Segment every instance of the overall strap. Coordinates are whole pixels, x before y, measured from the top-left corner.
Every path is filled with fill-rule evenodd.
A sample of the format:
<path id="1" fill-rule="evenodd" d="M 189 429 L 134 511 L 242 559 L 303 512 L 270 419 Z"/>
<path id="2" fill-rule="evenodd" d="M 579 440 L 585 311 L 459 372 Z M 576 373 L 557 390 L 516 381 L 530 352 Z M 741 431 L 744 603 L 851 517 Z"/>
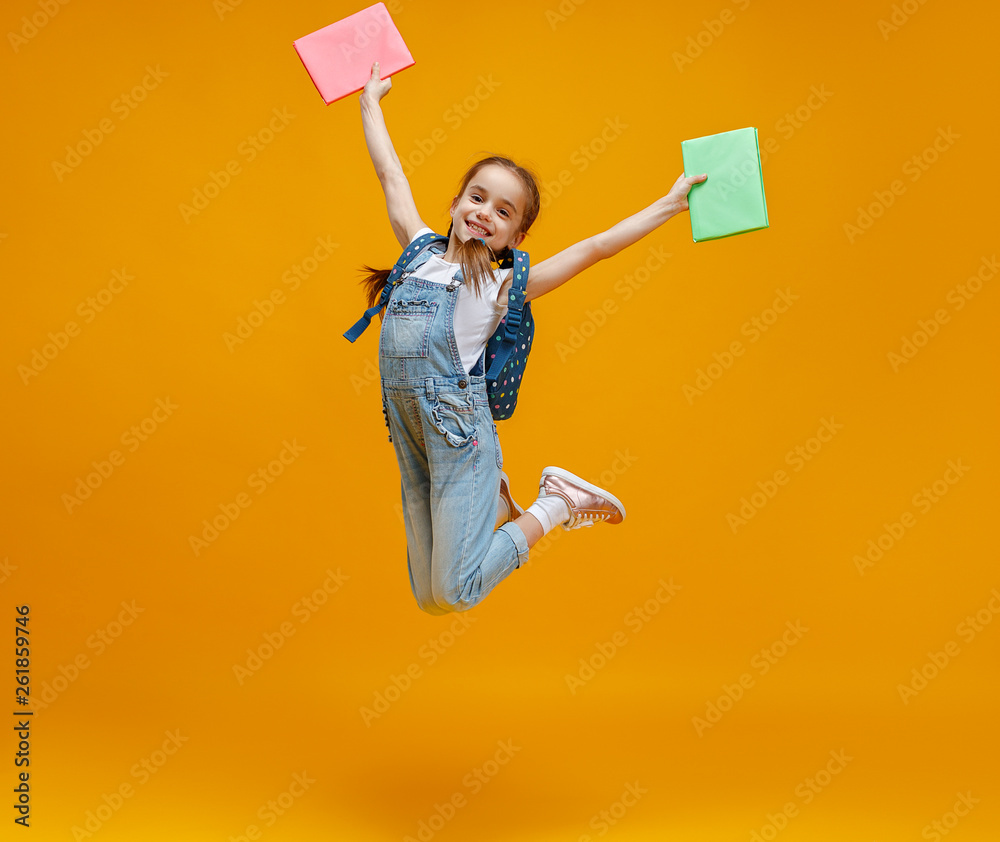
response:
<path id="1" fill-rule="evenodd" d="M 371 319 L 388 303 L 394 286 L 400 282 L 402 274 L 421 252 L 438 240 L 448 241 L 440 235 L 430 232 L 419 237 L 408 246 L 397 260 L 383 288 L 378 302 L 372 307 L 366 310 L 362 316 L 344 335 L 352 344 L 370 325 Z"/>
<path id="2" fill-rule="evenodd" d="M 504 367 L 515 350 L 517 338 L 524 316 L 524 309 L 530 305 L 525 301 L 527 280 L 530 262 L 528 253 L 512 248 L 511 255 L 500 264 L 502 268 L 514 267 L 513 281 L 508 298 L 508 310 L 503 326 L 504 332 L 502 342 L 490 364 L 486 374 L 486 381 L 495 383 Z"/>

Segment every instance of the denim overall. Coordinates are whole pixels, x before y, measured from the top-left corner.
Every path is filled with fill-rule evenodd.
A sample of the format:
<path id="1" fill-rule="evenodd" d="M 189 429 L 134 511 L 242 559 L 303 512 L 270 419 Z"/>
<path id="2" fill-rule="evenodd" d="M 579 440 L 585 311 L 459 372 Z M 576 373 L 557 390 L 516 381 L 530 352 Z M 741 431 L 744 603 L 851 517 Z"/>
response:
<path id="1" fill-rule="evenodd" d="M 528 560 L 528 546 L 522 529 L 510 522 L 494 531 L 498 503 L 502 452 L 488 402 L 482 356 L 470 374 L 465 374 L 455 338 L 453 320 L 461 275 L 447 285 L 419 279 L 419 268 L 402 275 L 386 308 L 381 325 L 379 353 L 383 408 L 399 466 L 411 589 L 421 609 L 433 615 L 468 610 L 483 600 L 499 582 Z"/>

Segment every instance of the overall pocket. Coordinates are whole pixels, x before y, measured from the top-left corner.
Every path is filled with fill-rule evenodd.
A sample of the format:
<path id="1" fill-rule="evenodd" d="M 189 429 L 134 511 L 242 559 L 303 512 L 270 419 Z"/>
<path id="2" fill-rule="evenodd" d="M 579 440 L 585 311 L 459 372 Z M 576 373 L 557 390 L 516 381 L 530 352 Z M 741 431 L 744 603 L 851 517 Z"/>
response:
<path id="1" fill-rule="evenodd" d="M 430 329 L 438 308 L 438 302 L 423 300 L 406 300 L 392 299 L 386 309 L 381 328 L 380 339 L 380 352 L 383 356 L 400 358 L 428 356 Z"/>
<path id="2" fill-rule="evenodd" d="M 470 395 L 449 393 L 437 395 L 431 406 L 432 418 L 437 429 L 451 445 L 458 447 L 477 441 L 477 432 L 475 422 L 475 409 Z"/>

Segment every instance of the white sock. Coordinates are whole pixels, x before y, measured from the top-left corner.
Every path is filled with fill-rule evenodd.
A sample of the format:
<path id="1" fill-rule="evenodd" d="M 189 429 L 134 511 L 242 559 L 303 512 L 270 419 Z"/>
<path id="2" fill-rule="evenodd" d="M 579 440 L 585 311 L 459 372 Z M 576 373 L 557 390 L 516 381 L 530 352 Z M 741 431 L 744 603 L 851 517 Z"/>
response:
<path id="1" fill-rule="evenodd" d="M 554 495 L 539 496 L 537 500 L 529 506 L 526 512 L 531 514 L 539 521 L 544 533 L 548 533 L 556 526 L 569 520 L 572 514 L 568 505 L 562 497 Z"/>

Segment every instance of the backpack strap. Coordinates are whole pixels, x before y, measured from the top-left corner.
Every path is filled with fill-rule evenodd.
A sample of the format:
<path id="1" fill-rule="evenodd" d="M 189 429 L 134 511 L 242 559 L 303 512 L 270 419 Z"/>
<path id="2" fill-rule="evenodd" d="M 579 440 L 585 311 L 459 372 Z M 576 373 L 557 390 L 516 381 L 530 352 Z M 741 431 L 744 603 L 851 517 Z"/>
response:
<path id="1" fill-rule="evenodd" d="M 504 320 L 504 331 L 502 340 L 487 370 L 486 379 L 495 386 L 501 372 L 515 351 L 517 338 L 526 310 L 530 305 L 525 300 L 530 259 L 528 253 L 512 248 L 510 256 L 500 264 L 502 268 L 513 267 L 514 272 L 512 284 L 508 298 L 508 310 Z"/>
<path id="2" fill-rule="evenodd" d="M 395 285 L 402 281 L 401 274 L 412 264 L 416 262 L 416 258 L 438 240 L 447 241 L 446 237 L 431 232 L 423 235 L 415 240 L 405 249 L 396 262 L 383 288 L 378 302 L 373 306 L 365 311 L 361 318 L 343 335 L 352 343 L 370 326 L 371 319 L 387 305 Z M 428 253 L 424 260 L 430 256 Z"/>

